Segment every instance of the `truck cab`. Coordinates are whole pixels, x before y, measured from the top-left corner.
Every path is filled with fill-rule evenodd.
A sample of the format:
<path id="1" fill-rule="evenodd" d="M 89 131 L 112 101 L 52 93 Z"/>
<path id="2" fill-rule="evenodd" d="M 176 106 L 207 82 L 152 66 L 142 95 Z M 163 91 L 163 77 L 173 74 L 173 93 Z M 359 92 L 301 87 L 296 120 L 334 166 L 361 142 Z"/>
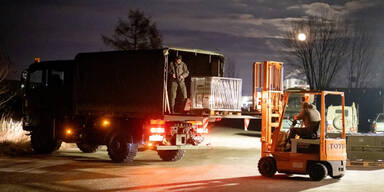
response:
<path id="1" fill-rule="evenodd" d="M 24 99 L 23 106 L 23 126 L 25 130 L 30 131 L 33 138 L 32 141 L 32 147 L 37 151 L 41 153 L 47 153 L 53 149 L 59 148 L 61 144 L 54 129 L 57 124 L 56 120 L 68 113 L 71 109 L 71 102 L 72 84 L 71 71 L 73 67 L 73 61 L 66 60 L 64 61 L 36 62 L 30 65 L 30 66 L 27 70 L 23 71 L 21 79 Z M 41 138 L 43 137 L 48 139 L 39 141 L 34 138 Z"/>

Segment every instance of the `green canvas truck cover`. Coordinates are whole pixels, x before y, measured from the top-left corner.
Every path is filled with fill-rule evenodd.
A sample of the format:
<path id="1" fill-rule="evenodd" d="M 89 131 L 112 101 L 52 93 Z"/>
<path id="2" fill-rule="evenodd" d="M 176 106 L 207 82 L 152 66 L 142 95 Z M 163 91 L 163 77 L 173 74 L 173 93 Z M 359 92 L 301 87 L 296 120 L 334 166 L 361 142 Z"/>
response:
<path id="1" fill-rule="evenodd" d="M 76 56 L 75 61 L 74 93 L 73 96 L 75 113 L 85 114 L 94 113 L 117 114 L 123 114 L 132 117 L 151 116 L 155 117 L 163 114 L 166 110 L 168 102 L 167 97 L 170 83 L 168 80 L 168 65 L 179 55 L 183 55 L 183 60 L 187 65 L 191 75 L 186 79 L 186 83 L 189 96 L 190 80 L 190 76 L 223 76 L 223 65 L 224 59 L 223 55 L 214 52 L 190 49 L 170 48 L 163 49 L 102 52 L 88 53 L 81 53 Z"/>

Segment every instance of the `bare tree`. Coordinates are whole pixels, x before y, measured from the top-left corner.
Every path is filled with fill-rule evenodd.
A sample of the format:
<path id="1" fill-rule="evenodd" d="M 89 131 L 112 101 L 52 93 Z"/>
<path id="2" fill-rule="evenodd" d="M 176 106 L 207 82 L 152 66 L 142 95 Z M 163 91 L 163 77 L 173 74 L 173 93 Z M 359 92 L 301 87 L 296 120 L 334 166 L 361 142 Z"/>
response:
<path id="1" fill-rule="evenodd" d="M 236 66 L 236 64 L 231 58 L 227 57 L 226 57 L 225 61 L 226 59 L 224 70 L 224 75 L 227 77 L 234 77 L 232 78 L 238 77 Z"/>
<path id="2" fill-rule="evenodd" d="M 114 31 L 114 33 L 110 38 L 102 34 L 102 39 L 105 44 L 114 48 L 121 50 L 151 49 L 152 48 L 161 48 L 162 44 L 162 37 L 158 31 L 155 23 L 151 22 L 150 18 L 145 16 L 144 13 L 139 10 L 130 10 L 128 16 L 128 21 L 123 20 L 119 19 L 118 23 Z"/>
<path id="3" fill-rule="evenodd" d="M 288 49 L 292 51 L 289 53 L 294 55 L 295 61 L 294 65 L 298 67 L 304 71 L 306 78 L 311 89 L 317 89 L 321 90 L 329 87 L 336 74 L 338 73 L 347 54 L 348 40 L 348 31 L 344 20 L 336 17 L 332 17 L 328 14 L 325 13 L 321 16 L 313 16 L 296 21 L 293 22 L 291 30 L 286 33 L 282 44 Z M 306 35 L 306 39 L 301 41 L 297 39 L 298 35 L 302 33 Z"/>
<path id="4" fill-rule="evenodd" d="M 373 76 L 371 75 L 372 71 L 372 59 L 374 55 L 374 50 L 372 40 L 373 35 L 369 32 L 362 22 L 359 22 L 352 25 L 353 30 L 351 30 L 350 38 L 351 38 L 350 48 L 349 67 L 347 71 L 348 79 L 348 88 L 363 88 L 367 87 L 369 83 L 373 80 Z"/>
<path id="5" fill-rule="evenodd" d="M 11 114 L 10 109 L 9 111 L 10 107 L 9 103 L 16 95 L 16 93 L 12 92 L 10 87 L 8 83 L 4 82 L 4 81 L 8 74 L 9 70 L 10 67 L 12 63 L 10 58 L 1 48 L 0 51 L 0 113 L 1 117 L 0 118 L 8 116 Z"/>
<path id="6" fill-rule="evenodd" d="M 7 77 L 11 63 L 10 57 L 6 54 L 5 53 L 4 51 L 0 49 L 0 83 L 3 82 L 6 77 Z M 0 95 L 2 95 L 7 92 L 7 87 L 3 86 L 0 86 Z M 2 102 L 0 100 L 0 106 Z"/>

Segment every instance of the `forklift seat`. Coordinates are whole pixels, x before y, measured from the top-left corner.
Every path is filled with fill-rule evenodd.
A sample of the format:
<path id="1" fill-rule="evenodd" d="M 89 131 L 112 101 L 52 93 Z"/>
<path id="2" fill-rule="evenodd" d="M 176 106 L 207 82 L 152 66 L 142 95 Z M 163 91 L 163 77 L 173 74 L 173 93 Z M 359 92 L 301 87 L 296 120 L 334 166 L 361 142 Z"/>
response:
<path id="1" fill-rule="evenodd" d="M 291 141 L 291 152 L 297 153 L 298 145 L 299 144 L 316 145 L 320 145 L 320 139 L 298 139 L 292 138 Z"/>

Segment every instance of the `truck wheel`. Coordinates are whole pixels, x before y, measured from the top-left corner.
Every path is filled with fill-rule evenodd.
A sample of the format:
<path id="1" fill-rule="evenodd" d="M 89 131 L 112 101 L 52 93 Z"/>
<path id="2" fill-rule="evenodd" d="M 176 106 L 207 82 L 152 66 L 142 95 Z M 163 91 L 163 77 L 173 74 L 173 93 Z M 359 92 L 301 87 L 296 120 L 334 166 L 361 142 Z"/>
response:
<path id="1" fill-rule="evenodd" d="M 328 174 L 327 171 L 328 173 L 326 166 L 320 163 L 316 163 L 312 165 L 309 170 L 309 175 L 311 179 L 311 180 L 316 181 L 320 181 L 325 178 Z"/>
<path id="2" fill-rule="evenodd" d="M 44 154 L 49 154 L 59 149 L 61 145 L 62 142 L 60 140 L 51 138 L 51 136 L 49 136 L 38 130 L 31 132 L 31 146 L 33 150 L 37 153 Z"/>
<path id="3" fill-rule="evenodd" d="M 164 161 L 177 161 L 181 159 L 184 155 L 184 150 L 158 150 L 157 152 L 160 158 Z"/>
<path id="4" fill-rule="evenodd" d="M 77 142 L 76 144 L 77 146 L 82 152 L 87 153 L 92 153 L 96 152 L 99 146 L 100 145 L 95 144 L 91 144 L 83 142 Z"/>
<path id="5" fill-rule="evenodd" d="M 274 158 L 269 156 L 265 157 L 263 157 L 259 160 L 258 164 L 258 168 L 261 175 L 268 177 L 273 177 L 275 174 L 277 170 L 276 167 L 276 163 Z"/>
<path id="6" fill-rule="evenodd" d="M 118 136 L 113 137 L 111 141 L 108 145 L 108 154 L 111 160 L 118 163 L 127 162 L 132 162 L 134 159 L 138 150 L 138 146 L 137 144 L 129 143 L 126 138 L 126 137 L 120 135 L 116 135 Z"/>

